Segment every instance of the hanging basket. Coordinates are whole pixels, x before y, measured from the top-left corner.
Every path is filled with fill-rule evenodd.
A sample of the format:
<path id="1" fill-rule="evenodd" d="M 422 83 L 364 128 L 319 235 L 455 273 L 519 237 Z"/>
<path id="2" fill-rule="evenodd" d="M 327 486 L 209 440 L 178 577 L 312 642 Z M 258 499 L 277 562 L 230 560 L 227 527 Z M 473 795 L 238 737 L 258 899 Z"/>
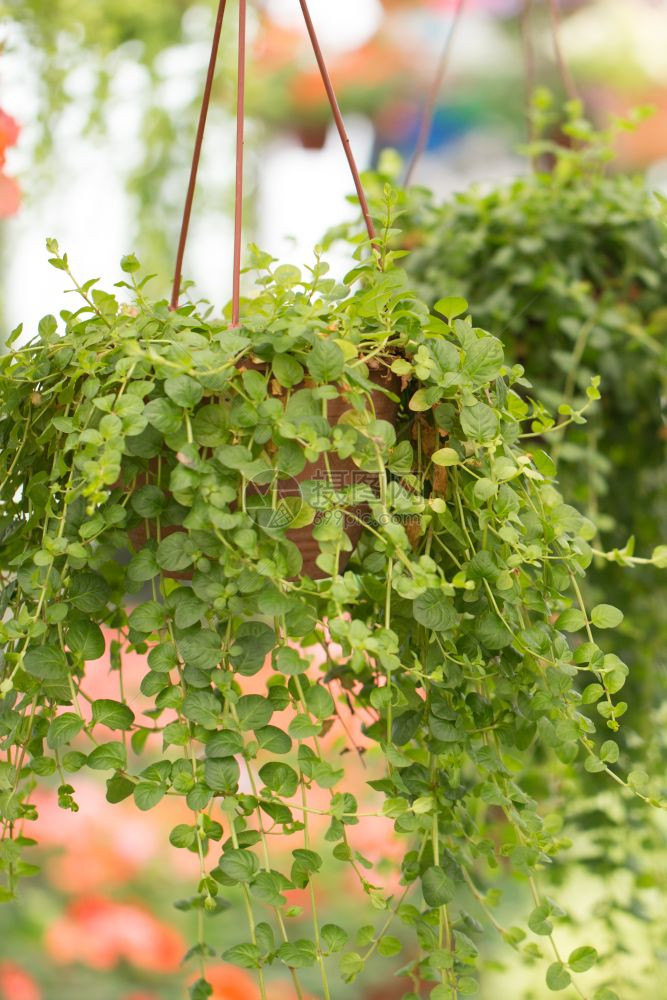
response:
<path id="1" fill-rule="evenodd" d="M 333 448 L 308 462 L 296 476 L 286 478 L 278 477 L 271 483 L 251 483 L 249 489 L 261 508 L 270 493 L 278 509 L 275 517 L 290 516 L 290 502 L 300 499 L 302 483 L 321 483 L 346 499 L 326 513 L 343 520 L 348 543 L 339 553 L 338 570 L 342 572 L 361 535 L 365 518 L 369 516 L 368 504 L 354 501 L 355 485 L 361 479 L 366 488 L 377 489 L 378 475 L 366 472 L 362 473 L 351 457 L 342 458 Z M 245 89 L 246 0 L 239 0 L 238 83 L 236 117 L 236 168 L 233 282 L 231 328 L 242 328 L 240 295 Z M 226 2 L 221 0 L 218 10 L 182 222 L 170 305 L 172 310 L 178 310 L 182 268 L 199 164 L 219 47 Z M 335 122 L 352 175 L 371 244 L 375 246 L 376 236 L 368 205 L 332 84 L 305 0 L 299 0 L 307 29 Z M 370 417 L 394 424 L 399 406 L 400 380 L 387 368 L 369 365 L 369 379 L 377 388 L 368 394 L 367 405 Z M 320 547 L 314 533 L 313 523 L 299 524 L 293 528 L 287 528 L 283 534 L 298 548 L 302 558 L 301 572 L 316 580 L 330 575 L 318 565 Z M 142 519 L 130 533 L 132 544 L 138 550 L 151 540 L 155 542 L 184 529 L 178 525 Z M 327 419 L 334 428 L 351 407 L 342 384 L 337 397 L 328 401 Z M 249 355 L 238 363 L 239 370 L 253 368 L 270 377 L 267 366 L 256 362 Z M 148 476 L 158 480 L 160 461 L 154 458 L 149 465 Z M 192 571 L 165 571 L 165 575 L 180 579 L 191 579 Z M 285 407 L 290 394 L 278 388 L 277 395 Z M 122 487 L 126 490 L 137 488 L 137 478 Z M 205 397 L 201 406 L 213 401 Z M 168 482 L 160 486 L 168 493 Z"/>

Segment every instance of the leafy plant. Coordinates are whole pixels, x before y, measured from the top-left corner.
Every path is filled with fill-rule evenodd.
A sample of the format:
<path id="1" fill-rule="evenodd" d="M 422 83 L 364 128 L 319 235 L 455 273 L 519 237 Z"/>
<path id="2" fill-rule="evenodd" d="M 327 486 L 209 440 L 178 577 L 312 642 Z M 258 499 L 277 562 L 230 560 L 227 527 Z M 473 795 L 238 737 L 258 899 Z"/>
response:
<path id="1" fill-rule="evenodd" d="M 422 297 L 433 303 L 443 286 L 469 299 L 478 322 L 498 332 L 509 358 L 529 367 L 535 395 L 553 410 L 560 404 L 579 406 L 593 374 L 600 374 L 603 401 L 585 425 L 571 428 L 565 440 L 555 436 L 552 450 L 564 491 L 597 526 L 596 559 L 588 580 L 593 596 L 602 587 L 641 630 L 641 638 L 624 629 L 614 649 L 633 666 L 635 722 L 645 738 L 651 734 L 650 713 L 664 688 L 664 579 L 659 571 L 665 561 L 666 508 L 664 399 L 667 364 L 667 317 L 662 290 L 667 280 L 664 200 L 647 189 L 643 178 L 608 173 L 616 132 L 643 117 L 640 112 L 597 133 L 582 117 L 579 103 L 570 103 L 562 127 L 570 147 L 541 137 L 529 151 L 540 169 L 504 186 L 470 189 L 439 205 L 425 191 L 416 192 L 404 201 L 415 248 L 405 264 Z M 544 136 L 557 119 L 549 96 L 540 92 L 536 99 L 536 126 Z M 633 573 L 617 568 L 632 565 Z"/>
<path id="2" fill-rule="evenodd" d="M 531 395 L 521 365 L 507 366 L 499 339 L 473 326 L 462 297 L 440 299 L 432 316 L 393 263 L 390 192 L 386 192 L 387 216 L 379 256 L 360 241 L 355 268 L 338 284 L 319 257 L 307 275 L 254 249 L 255 296 L 243 302 L 243 325 L 235 330 L 203 302 L 170 312 L 165 302 L 150 302 L 134 256 L 122 261 L 132 305 L 72 277 L 68 258 L 49 240 L 53 265 L 69 275 L 84 305 L 41 320 L 38 336 L 1 361 L 3 674 L 0 722 L 3 840 L 0 858 L 10 899 L 20 876 L 29 875 L 31 795 L 38 779 L 56 776 L 62 808 L 76 809 L 76 773 L 86 767 L 107 775 L 108 799 L 151 810 L 167 795 L 184 798 L 192 819 L 172 829 L 171 843 L 198 856 L 201 876 L 189 906 L 199 914 L 199 937 L 189 956 L 201 964 L 193 998 L 208 997 L 206 924 L 236 892 L 248 928 L 223 958 L 256 972 L 263 997 L 273 963 L 289 968 L 299 997 L 302 969 L 318 968 L 323 998 L 332 997 L 332 976 L 353 982 L 371 955 L 402 955 L 402 973 L 413 981 L 408 997 L 455 998 L 476 992 L 477 936 L 485 930 L 467 910 L 478 905 L 488 926 L 529 961 L 543 959 L 548 988 L 592 995 L 579 977 L 604 958 L 586 941 L 566 956 L 556 942 L 564 911 L 540 889 L 540 872 L 568 844 L 560 829 L 568 805 L 550 761 L 577 762 L 653 805 L 664 806 L 648 775 L 623 773 L 615 736 L 627 706 L 620 698 L 628 668 L 601 648 L 601 635 L 622 622 L 622 611 L 603 602 L 588 608 L 581 590 L 595 529 L 557 490 L 554 464 L 535 439 L 553 432 L 555 422 Z M 318 912 L 317 873 L 328 854 L 353 873 L 378 912 L 378 926 L 338 927 Z M 377 814 L 405 841 L 398 893 L 383 887 L 350 836 L 354 826 Z M 346 705 L 361 719 L 379 808 L 364 815 L 346 784 L 346 763 L 355 749 L 340 714 Z M 525 878 L 531 891 L 524 928 L 502 926 L 493 881 L 506 867 Z M 95 700 L 87 694 L 87 663 L 107 649 L 109 628 L 117 633 L 108 650 L 119 683 L 117 699 Z M 138 718 L 123 694 L 123 652 L 130 648 L 147 655 L 142 690 L 154 706 Z M 402 380 L 396 425 L 375 416 L 380 372 Z M 287 889 L 308 890 L 313 933 L 295 937 Z M 318 546 L 317 573 L 303 575 L 301 552 L 289 533 L 310 524 Z M 327 834 L 315 840 L 311 790 L 329 793 Z M 288 869 L 275 864 L 271 846 L 279 834 L 301 836 Z M 580 405 L 571 404 L 560 423 L 579 424 L 600 395 L 593 378 Z M 337 461 L 352 457 L 359 475 L 336 478 Z M 325 477 L 298 481 L 305 468 L 320 459 Z M 353 553 L 349 532 L 361 521 L 364 531 Z M 535 798 L 534 763 L 539 761 L 541 795 Z M 343 413 L 335 423 L 328 415 L 343 401 Z M 616 995 L 600 984 L 597 1000 Z"/>

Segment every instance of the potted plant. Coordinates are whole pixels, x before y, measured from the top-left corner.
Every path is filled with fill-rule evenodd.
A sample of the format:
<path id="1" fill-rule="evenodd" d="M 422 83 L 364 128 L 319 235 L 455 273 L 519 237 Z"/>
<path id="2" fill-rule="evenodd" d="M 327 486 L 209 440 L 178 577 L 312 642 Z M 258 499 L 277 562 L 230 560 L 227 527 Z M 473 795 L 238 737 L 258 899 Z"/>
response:
<path id="1" fill-rule="evenodd" d="M 500 335 L 509 358 L 530 368 L 532 392 L 548 406 L 580 404 L 592 374 L 601 374 L 603 401 L 585 425 L 572 428 L 563 442 L 554 438 L 553 449 L 564 491 L 597 526 L 596 557 L 588 586 L 602 589 L 643 624 L 641 643 L 627 631 L 616 639 L 615 651 L 632 664 L 636 725 L 646 738 L 651 732 L 650 712 L 656 706 L 665 633 L 663 559 L 651 555 L 666 539 L 665 490 L 664 374 L 667 360 L 667 317 L 662 290 L 667 280 L 664 202 L 647 188 L 643 179 L 609 171 L 615 137 L 643 117 L 639 113 L 598 132 L 583 119 L 580 104 L 568 104 L 563 129 L 571 148 L 540 138 L 529 151 L 538 169 L 510 183 L 469 189 L 440 205 L 425 191 L 413 190 L 404 203 L 414 252 L 405 258 L 408 270 L 422 296 L 433 304 L 444 286 L 468 299 L 479 322 Z M 539 134 L 553 127 L 556 116 L 550 97 L 541 91 L 536 101 Z M 633 573 L 606 564 L 608 559 L 623 564 L 631 563 L 636 549 Z M 381 178 L 375 195 L 381 197 Z"/>
<path id="2" fill-rule="evenodd" d="M 404 948 L 403 972 L 414 984 L 409 996 L 459 997 L 474 991 L 478 925 L 466 912 L 471 901 L 480 907 L 489 928 L 519 950 L 527 930 L 501 926 L 490 885 L 499 865 L 525 874 L 533 892 L 526 923 L 541 942 L 526 947 L 527 960 L 544 957 L 549 988 L 561 989 L 601 959 L 589 942 L 561 954 L 552 927 L 564 914 L 539 888 L 540 869 L 564 846 L 557 824 L 545 820 L 528 778 L 536 753 L 542 756 L 547 787 L 549 760 L 578 761 L 656 805 L 662 804 L 645 783 L 614 768 L 626 666 L 602 650 L 600 636 L 624 617 L 610 604 L 587 607 L 581 592 L 595 527 L 560 496 L 551 459 L 532 442 L 555 427 L 541 403 L 526 401 L 524 369 L 506 364 L 499 339 L 472 325 L 463 298 L 442 298 L 434 316 L 412 291 L 390 248 L 393 196 L 387 191 L 385 238 L 359 244 L 357 264 L 340 284 L 319 257 L 305 274 L 254 249 L 255 296 L 242 301 L 242 326 L 233 329 L 206 304 L 152 302 L 133 255 L 122 261 L 130 304 L 73 277 L 67 257 L 49 240 L 52 264 L 71 277 L 82 307 L 42 319 L 37 336 L 1 359 L 3 681 L 0 717 L 4 895 L 13 898 L 18 877 L 30 874 L 31 793 L 38 780 L 56 780 L 62 808 L 76 809 L 76 774 L 85 767 L 106 775 L 110 803 L 132 797 L 139 810 L 153 809 L 165 795 L 184 798 L 191 819 L 171 830 L 171 843 L 198 857 L 201 876 L 188 906 L 200 914 L 198 939 L 189 955 L 201 967 L 191 997 L 207 998 L 206 962 L 212 951 L 205 924 L 234 899 L 248 926 L 224 958 L 256 972 L 262 998 L 274 964 L 289 968 L 297 997 L 311 966 L 318 971 L 320 996 L 333 997 L 331 982 L 353 982 L 376 951 L 390 958 Z M 353 844 L 352 832 L 365 818 L 345 783 L 350 740 L 340 714 L 342 704 L 363 715 L 379 815 L 405 842 L 398 893 L 386 891 Z M 350 870 L 379 912 L 377 924 L 351 944 L 358 928 L 333 925 L 319 910 L 315 885 L 324 854 Z M 87 663 L 105 653 L 104 625 L 119 631 L 108 652 L 120 680 L 117 699 L 87 698 Z M 152 706 L 138 717 L 122 693 L 122 654 L 126 647 L 147 656 L 142 690 Z M 313 930 L 295 937 L 286 890 L 307 891 Z M 288 533 L 306 524 L 319 549 L 315 573 L 304 574 L 302 555 Z M 400 405 L 393 421 L 377 415 L 377 393 L 393 395 L 373 371 L 399 379 Z M 279 834 L 300 838 L 288 867 L 274 863 L 272 846 Z M 560 423 L 579 423 L 599 395 L 593 378 L 581 407 L 570 407 Z M 327 816 L 326 835 L 313 839 L 313 814 Z M 335 478 L 334 462 L 353 458 L 354 470 Z M 324 811 L 311 806 L 317 788 L 329 797 Z M 298 479 L 309 465 L 325 475 Z M 616 996 L 601 985 L 595 997 Z M 350 527 L 363 528 L 355 546 Z"/>

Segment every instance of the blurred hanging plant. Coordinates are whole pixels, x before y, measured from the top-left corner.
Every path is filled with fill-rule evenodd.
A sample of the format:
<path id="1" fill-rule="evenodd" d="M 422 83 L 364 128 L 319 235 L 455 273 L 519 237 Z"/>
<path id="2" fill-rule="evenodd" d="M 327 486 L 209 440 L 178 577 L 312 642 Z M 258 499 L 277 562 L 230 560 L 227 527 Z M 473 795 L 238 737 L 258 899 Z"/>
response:
<path id="1" fill-rule="evenodd" d="M 632 664 L 638 727 L 648 736 L 650 713 L 665 685 L 664 641 L 667 634 L 664 579 L 657 569 L 664 565 L 667 528 L 666 428 L 663 411 L 667 365 L 667 313 L 663 292 L 667 279 L 665 199 L 648 191 L 642 178 L 607 173 L 617 130 L 631 127 L 645 116 L 643 110 L 598 132 L 584 119 L 578 101 L 567 104 L 565 121 L 559 119 L 549 95 L 540 91 L 534 104 L 537 140 L 528 151 L 538 169 L 522 178 L 491 189 L 473 188 L 440 205 L 425 191 L 414 190 L 407 199 L 408 227 L 415 250 L 405 265 L 423 297 L 433 303 L 444 286 L 468 298 L 480 323 L 498 331 L 510 358 L 529 367 L 535 395 L 550 408 L 564 398 L 567 405 L 580 405 L 593 372 L 602 375 L 603 402 L 584 427 L 573 428 L 565 440 L 555 436 L 553 448 L 564 490 L 595 524 L 601 540 L 594 543 L 598 559 L 589 577 L 592 588 L 602 585 L 641 627 L 641 637 L 627 628 L 614 649 Z M 566 144 L 543 138 L 559 121 Z M 632 573 L 600 564 L 601 559 L 635 567 Z"/>
<path id="2" fill-rule="evenodd" d="M 581 591 L 595 529 L 557 490 L 552 460 L 534 442 L 556 426 L 541 403 L 529 400 L 522 366 L 507 366 L 499 339 L 473 326 L 463 298 L 440 299 L 432 316 L 393 263 L 390 193 L 386 192 L 387 218 L 375 250 L 360 240 L 357 266 L 338 284 L 319 257 L 307 276 L 255 250 L 256 297 L 245 301 L 238 330 L 204 305 L 151 302 L 134 256 L 122 260 L 131 306 L 72 275 L 67 257 L 49 240 L 52 264 L 71 278 L 83 306 L 42 320 L 37 337 L 0 361 L 3 645 L 0 792 L 4 833 L 0 862 L 10 900 L 19 877 L 35 873 L 28 856 L 36 782 L 56 776 L 61 807 L 76 810 L 76 773 L 85 767 L 106 774 L 110 803 L 133 797 L 138 809 L 153 809 L 166 794 L 183 797 L 193 817 L 171 830 L 171 844 L 198 855 L 201 875 L 189 906 L 200 914 L 199 939 L 190 954 L 201 966 L 192 998 L 208 997 L 206 922 L 235 898 L 248 928 L 223 958 L 256 971 L 263 998 L 271 964 L 287 965 L 301 997 L 300 970 L 316 967 L 325 999 L 337 975 L 352 983 L 375 952 L 390 958 L 404 949 L 402 973 L 414 982 L 408 997 L 455 998 L 475 992 L 479 926 L 467 908 L 478 903 L 488 928 L 529 961 L 544 959 L 548 988 L 613 1000 L 601 956 L 588 941 L 564 955 L 554 926 L 566 915 L 539 887 L 540 871 L 568 844 L 560 829 L 569 807 L 551 777 L 554 757 L 602 773 L 599 780 L 660 808 L 666 804 L 645 773 L 626 774 L 615 737 L 627 706 L 619 697 L 628 670 L 617 656 L 603 653 L 599 638 L 624 616 L 607 602 L 588 608 Z M 340 698 L 364 717 L 380 773 L 370 783 L 381 798 L 379 813 L 405 842 L 398 894 L 385 890 L 347 836 L 364 819 L 346 782 L 349 741 L 339 719 Z M 318 910 L 316 875 L 327 853 L 351 871 L 380 914 L 378 928 L 334 925 Z M 494 877 L 508 869 L 528 879 L 525 927 L 504 927 L 495 913 Z M 86 665 L 106 652 L 102 625 L 119 631 L 108 653 L 119 680 L 118 699 L 93 699 L 87 694 Z M 125 648 L 148 656 L 142 690 L 154 706 L 139 719 L 123 695 L 122 665 Z M 289 933 L 295 909 L 284 894 L 293 887 L 309 891 L 313 930 L 308 938 Z M 327 834 L 314 839 L 311 788 L 330 791 Z M 594 377 L 581 404 L 567 404 L 559 426 L 580 424 L 599 396 Z M 282 871 L 271 850 L 277 834 L 303 837 Z M 296 529 L 316 542 L 317 560 L 305 575 Z M 259 694 L 243 687 L 268 660 L 273 670 Z M 378 400 L 388 396 L 401 403 L 395 421 L 378 418 Z M 162 754 L 145 750 L 150 733 L 162 734 Z M 590 990 L 579 976 L 600 963 Z M 534 798 L 536 760 L 544 794 Z M 332 728 L 340 737 L 324 749 L 323 738 Z M 354 552 L 351 537 L 358 525 L 364 530 Z"/>

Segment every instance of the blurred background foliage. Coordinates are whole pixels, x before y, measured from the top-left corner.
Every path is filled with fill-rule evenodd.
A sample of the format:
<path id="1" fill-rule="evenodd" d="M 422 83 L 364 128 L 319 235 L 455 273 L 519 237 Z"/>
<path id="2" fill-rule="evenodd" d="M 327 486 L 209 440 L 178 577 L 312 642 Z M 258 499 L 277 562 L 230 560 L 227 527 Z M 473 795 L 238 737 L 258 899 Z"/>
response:
<path id="1" fill-rule="evenodd" d="M 574 403 L 593 374 L 601 374 L 604 401 L 586 426 L 558 440 L 559 471 L 571 499 L 597 523 L 600 551 L 620 550 L 614 561 L 598 558 L 591 586 L 626 612 L 622 646 L 614 649 L 631 667 L 624 755 L 664 781 L 667 714 L 667 604 L 664 571 L 649 565 L 619 566 L 633 554 L 645 559 L 666 540 L 667 508 L 664 413 L 667 316 L 664 202 L 657 196 L 667 185 L 667 1 L 653 0 L 559 0 L 555 22 L 549 0 L 466 0 L 434 113 L 433 127 L 410 194 L 401 198 L 406 266 L 427 300 L 458 293 L 469 299 L 476 322 L 502 337 L 511 356 L 526 365 L 537 394 L 548 403 L 565 388 Z M 45 235 L 56 235 L 71 253 L 115 281 L 117 258 L 134 246 L 155 278 L 154 292 L 167 290 L 214 15 L 212 1 L 0 0 L 0 184 L 5 332 L 25 317 L 27 333 L 61 296 L 41 249 Z M 165 842 L 174 818 L 165 806 L 141 817 L 104 803 L 103 787 L 78 787 L 79 815 L 62 814 L 48 795 L 40 805 L 45 872 L 27 888 L 21 904 L 1 910 L 0 998 L 4 1000 L 175 1000 L 184 996 L 188 973 L 179 965 L 190 917 L 172 906 L 192 874 Z M 253 3 L 249 68 L 247 236 L 300 265 L 328 227 L 355 217 L 344 159 L 331 133 L 327 103 L 293 0 Z M 667 999 L 666 821 L 634 799 L 620 798 L 594 774 L 582 782 L 572 761 L 547 774 L 535 761 L 535 792 L 555 810 L 568 804 L 563 836 L 572 846 L 546 875 L 577 921 L 591 929 L 612 958 L 614 987 L 624 1000 Z M 312 0 L 312 9 L 358 156 L 367 168 L 371 194 L 397 180 L 415 145 L 424 98 L 455 16 L 458 0 Z M 233 145 L 235 3 L 230 0 L 186 270 L 217 303 L 227 297 Z M 482 995 L 543 1000 L 542 968 L 517 974 L 510 949 L 501 942 L 486 951 Z M 593 136 L 574 114 L 568 122 L 553 112 L 573 83 L 598 128 L 637 105 L 653 104 L 654 116 L 633 129 Z M 213 975 L 217 1000 L 255 1000 L 254 984 L 244 972 L 220 966 Z M 525 96 L 538 84 L 547 84 L 558 98 L 539 107 L 544 141 L 521 155 L 516 149 L 531 137 Z M 337 1000 L 392 1000 L 406 989 L 400 979 L 377 983 L 371 971 L 364 982 L 337 992 Z M 345 912 L 370 905 L 347 887 L 324 881 L 331 918 L 345 924 Z M 369 830 L 364 848 L 381 869 L 396 849 L 384 830 Z M 505 924 L 525 905 L 525 884 L 507 883 L 500 908 Z M 218 953 L 233 939 L 233 909 L 215 918 Z M 273 983 L 271 1000 L 291 1000 L 285 982 Z M 346 257 L 331 243 L 333 268 L 347 269 Z M 373 767 L 357 774 L 360 796 Z M 558 71 L 559 50 L 570 70 Z"/>

